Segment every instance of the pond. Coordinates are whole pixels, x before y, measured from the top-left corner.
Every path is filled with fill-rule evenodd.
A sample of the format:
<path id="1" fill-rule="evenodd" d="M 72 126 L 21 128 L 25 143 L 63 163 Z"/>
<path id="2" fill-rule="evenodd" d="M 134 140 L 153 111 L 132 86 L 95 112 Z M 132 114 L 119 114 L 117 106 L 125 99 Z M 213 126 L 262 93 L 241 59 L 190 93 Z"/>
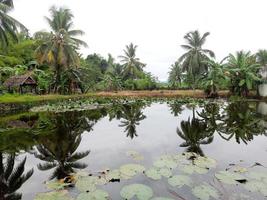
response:
<path id="1" fill-rule="evenodd" d="M 230 102 L 221 101 L 186 104 L 180 100 L 152 101 L 141 100 L 109 104 L 95 107 L 91 110 L 60 112 L 32 112 L 0 117 L 0 199 L 44 200 L 42 199 L 114 199 L 183 199 L 264 199 L 267 194 L 267 116 L 265 111 L 267 104 L 263 102 L 248 102 L 244 101 Z"/>

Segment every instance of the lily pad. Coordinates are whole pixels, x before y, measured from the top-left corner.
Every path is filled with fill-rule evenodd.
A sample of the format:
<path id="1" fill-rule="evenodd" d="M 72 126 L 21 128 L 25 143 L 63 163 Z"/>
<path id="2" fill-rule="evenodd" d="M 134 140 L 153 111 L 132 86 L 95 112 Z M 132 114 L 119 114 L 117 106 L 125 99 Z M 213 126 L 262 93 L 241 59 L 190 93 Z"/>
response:
<path id="1" fill-rule="evenodd" d="M 168 155 L 163 155 L 165 156 L 162 156 L 153 163 L 154 166 L 158 168 L 166 168 L 164 167 L 168 168 L 173 169 L 177 167 L 177 163 L 172 156 Z"/>
<path id="2" fill-rule="evenodd" d="M 98 177 L 93 176 L 90 176 L 86 177 L 81 177 L 77 180 L 76 185 L 75 185 L 80 192 L 91 192 L 96 190 L 96 186 L 98 182 Z"/>
<path id="3" fill-rule="evenodd" d="M 219 194 L 217 190 L 214 188 L 208 185 L 199 185 L 201 186 L 197 186 L 192 189 L 193 194 L 198 198 L 202 200 L 209 200 L 211 196 L 212 197 L 215 199 L 218 199 L 219 198 Z"/>
<path id="4" fill-rule="evenodd" d="M 35 198 L 33 199 L 36 200 L 74 200 L 67 194 L 69 193 L 65 190 L 60 190 L 62 191 L 56 191 L 45 193 L 41 193 L 37 194 Z"/>
<path id="5" fill-rule="evenodd" d="M 168 168 L 157 168 L 153 167 L 145 171 L 145 175 L 150 178 L 154 180 L 160 180 L 162 176 L 166 177 L 167 178 L 171 177 L 172 173 L 170 169 Z"/>
<path id="6" fill-rule="evenodd" d="M 49 181 L 51 182 L 46 182 L 46 185 L 48 189 L 55 190 L 61 190 L 65 188 L 66 188 L 66 187 L 71 185 L 71 183 L 66 183 L 58 181 Z"/>
<path id="7" fill-rule="evenodd" d="M 149 178 L 153 179 L 154 180 L 160 180 L 161 178 L 161 174 L 160 174 L 158 169 L 154 168 L 151 168 L 145 171 L 145 175 Z"/>
<path id="8" fill-rule="evenodd" d="M 241 180 L 245 180 L 247 179 L 243 176 L 237 173 L 235 173 L 227 171 L 220 171 L 215 174 L 215 177 L 220 181 L 227 184 L 236 184 Z"/>
<path id="9" fill-rule="evenodd" d="M 204 174 L 208 173 L 208 169 L 206 168 L 204 168 L 191 164 L 187 165 L 184 165 L 181 169 L 182 171 L 188 174 L 198 173 L 199 174 Z"/>
<path id="10" fill-rule="evenodd" d="M 163 197 L 156 197 L 154 198 L 150 199 L 152 200 L 174 200 L 174 199 Z"/>
<path id="11" fill-rule="evenodd" d="M 265 196 L 267 196 L 267 184 L 263 182 L 262 182 L 255 180 L 257 181 L 250 181 L 243 186 L 248 190 L 252 192 L 259 192 L 263 194 Z"/>
<path id="12" fill-rule="evenodd" d="M 151 188 L 145 185 L 141 184 L 131 184 L 133 185 L 128 185 L 123 187 L 120 193 L 120 194 L 123 199 L 130 200 L 136 197 L 139 200 L 148 200 L 153 196 L 153 192 Z"/>
<path id="13" fill-rule="evenodd" d="M 216 162 L 217 164 L 216 160 L 213 159 L 208 157 L 203 157 L 199 156 L 194 160 L 194 164 L 199 167 L 202 168 L 212 168 L 216 167 Z"/>
<path id="14" fill-rule="evenodd" d="M 264 181 L 267 185 L 267 174 L 266 170 L 265 172 L 258 172 L 252 171 L 248 173 L 247 176 L 252 179 L 257 179 L 255 180 Z"/>
<path id="15" fill-rule="evenodd" d="M 88 192 L 79 194 L 76 200 L 107 200 L 109 198 L 109 194 L 106 191 L 102 190 L 96 190 L 92 192 Z"/>
<path id="16" fill-rule="evenodd" d="M 192 184 L 192 181 L 190 177 L 189 176 L 181 175 L 177 175 L 175 176 L 174 176 L 168 179 L 168 182 L 171 186 L 180 188 L 181 187 L 185 185 L 189 186 L 190 188 Z"/>
<path id="17" fill-rule="evenodd" d="M 130 178 L 134 176 L 139 173 L 143 173 L 141 172 L 145 171 L 145 167 L 141 165 L 137 164 L 127 164 L 120 167 L 120 172 L 123 176 L 124 174 L 124 177 L 128 177 Z"/>
<path id="18" fill-rule="evenodd" d="M 106 175 L 106 180 L 108 181 L 115 180 L 119 180 L 121 178 L 120 175 L 120 170 L 116 169 L 116 170 L 109 171 Z"/>

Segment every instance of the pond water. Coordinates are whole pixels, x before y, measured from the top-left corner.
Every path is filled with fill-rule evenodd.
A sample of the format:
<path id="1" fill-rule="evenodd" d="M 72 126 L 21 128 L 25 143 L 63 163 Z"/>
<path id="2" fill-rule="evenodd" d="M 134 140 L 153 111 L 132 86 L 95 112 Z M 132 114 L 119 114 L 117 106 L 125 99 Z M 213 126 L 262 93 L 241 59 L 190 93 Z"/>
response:
<path id="1" fill-rule="evenodd" d="M 187 151 L 195 154 L 184 154 L 190 161 L 203 156 L 214 159 L 217 167 L 206 168 L 207 172 L 199 173 L 193 169 L 181 170 L 175 167 L 170 167 L 172 174 L 159 180 L 154 180 L 143 174 L 142 172 L 127 179 L 122 178 L 96 187 L 109 193 L 109 199 L 122 199 L 120 192 L 124 186 L 132 184 L 142 184 L 150 187 L 153 191 L 153 197 L 167 197 L 171 199 L 198 199 L 192 190 L 196 186 L 205 184 L 216 189 L 218 196 L 209 199 L 265 199 L 267 189 L 260 186 L 255 189 L 247 189 L 242 185 L 247 184 L 248 179 L 240 180 L 233 184 L 226 184 L 219 181 L 218 176 L 214 179 L 214 173 L 222 171 L 230 171 L 234 168 L 239 170 L 233 172 L 242 174 L 252 170 L 263 172 L 267 166 L 267 116 L 265 110 L 267 104 L 263 102 L 212 102 L 196 105 L 187 105 L 175 100 L 166 101 L 141 101 L 109 105 L 101 108 L 85 111 L 76 111 L 60 113 L 47 112 L 37 113 L 24 113 L 16 115 L 0 117 L 0 174 L 0 199 L 11 199 L 8 194 L 16 199 L 31 200 L 35 198 L 36 194 L 51 191 L 45 183 L 51 179 L 62 179 L 77 171 L 81 170 L 91 174 L 103 173 L 131 163 L 150 169 L 160 156 L 181 155 Z M 168 178 L 181 174 L 193 180 L 190 186 L 175 187 L 168 182 Z M 70 196 L 74 199 L 80 194 L 76 187 L 67 187 Z M 255 180 L 266 184 L 267 178 L 263 176 Z M 20 164 L 21 168 L 14 169 Z M 11 166 L 9 171 L 7 166 Z"/>

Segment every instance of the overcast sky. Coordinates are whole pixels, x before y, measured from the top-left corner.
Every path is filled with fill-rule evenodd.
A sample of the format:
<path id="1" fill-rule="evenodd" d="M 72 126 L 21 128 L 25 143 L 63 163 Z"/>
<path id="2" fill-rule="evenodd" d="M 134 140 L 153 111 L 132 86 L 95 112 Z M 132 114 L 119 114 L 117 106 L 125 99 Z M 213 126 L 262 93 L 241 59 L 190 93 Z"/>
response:
<path id="1" fill-rule="evenodd" d="M 88 43 L 89 48 L 81 50 L 84 56 L 93 53 L 98 53 L 105 57 L 110 53 L 118 60 L 117 56 L 122 54 L 125 45 L 131 42 L 138 45 L 137 54 L 143 62 L 147 64 L 146 70 L 151 72 L 161 80 L 166 80 L 170 66 L 183 52 L 180 45 L 184 43 L 183 36 L 189 31 L 198 29 L 202 33 L 208 31 L 211 33 L 207 40 L 205 47 L 214 51 L 218 60 L 220 60 L 228 54 L 242 49 L 254 52 L 260 49 L 267 48 L 267 0 L 14 0 L 15 5 L 15 9 L 12 14 L 29 29 L 31 33 L 44 29 L 49 30 L 43 16 L 49 16 L 48 10 L 53 5 L 69 7 L 73 12 L 74 16 L 75 28 L 82 29 L 86 33 L 82 38 Z"/>

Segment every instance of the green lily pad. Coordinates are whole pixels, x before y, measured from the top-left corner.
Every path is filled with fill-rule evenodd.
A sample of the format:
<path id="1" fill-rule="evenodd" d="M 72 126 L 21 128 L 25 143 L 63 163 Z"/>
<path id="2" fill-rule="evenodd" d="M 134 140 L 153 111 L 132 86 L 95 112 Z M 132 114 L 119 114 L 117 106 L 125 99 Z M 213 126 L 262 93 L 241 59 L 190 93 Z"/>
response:
<path id="1" fill-rule="evenodd" d="M 219 194 L 217 190 L 214 188 L 210 186 L 206 185 L 199 185 L 201 186 L 197 186 L 192 189 L 193 194 L 198 198 L 202 200 L 209 200 L 211 196 L 212 197 L 215 199 L 218 199 L 219 198 Z"/>
<path id="2" fill-rule="evenodd" d="M 136 197 L 139 200 L 148 200 L 153 196 L 153 192 L 151 188 L 145 185 L 141 184 L 131 184 L 133 185 L 128 185 L 123 187 L 120 193 L 120 194 L 123 199 L 130 200 Z"/>
<path id="3" fill-rule="evenodd" d="M 96 190 L 96 186 L 98 182 L 98 177 L 92 176 L 88 176 L 86 177 L 80 177 L 77 181 L 75 185 L 80 192 L 92 192 Z"/>
<path id="4" fill-rule="evenodd" d="M 180 188 L 181 187 L 185 185 L 189 186 L 190 188 L 192 184 L 192 181 L 190 177 L 189 176 L 181 175 L 176 175 L 168 179 L 168 182 L 171 186 Z"/>
<path id="5" fill-rule="evenodd" d="M 259 172 L 251 171 L 253 172 L 249 172 L 247 175 L 249 178 L 254 179 L 261 181 L 264 181 L 267 185 L 267 172 Z"/>
<path id="6" fill-rule="evenodd" d="M 68 195 L 68 191 L 64 190 L 60 190 L 62 191 L 56 191 L 45 193 L 41 193 L 37 194 L 35 198 L 33 199 L 36 200 L 74 200 Z"/>
<path id="7" fill-rule="evenodd" d="M 162 176 L 166 177 L 167 178 L 171 177 L 172 173 L 170 169 L 168 168 L 157 168 L 153 167 L 145 171 L 145 175 L 150 178 L 154 180 L 160 180 Z"/>
<path id="8" fill-rule="evenodd" d="M 79 194 L 76 200 L 107 200 L 109 198 L 109 194 L 106 191 L 102 190 L 96 190 L 92 192 L 88 192 Z"/>
<path id="9" fill-rule="evenodd" d="M 247 179 L 243 176 L 237 173 L 235 173 L 227 171 L 220 171 L 215 174 L 215 177 L 220 181 L 227 184 L 237 184 L 238 182 L 238 180 L 243 180 Z"/>
<path id="10" fill-rule="evenodd" d="M 250 181 L 245 184 L 244 187 L 248 190 L 252 192 L 259 192 L 265 196 L 267 196 L 267 184 L 264 182 L 259 181 L 255 180 L 257 181 L 253 180 L 255 181 Z"/>
<path id="11" fill-rule="evenodd" d="M 187 165 L 183 165 L 185 166 L 181 167 L 181 171 L 182 171 L 188 174 L 198 173 L 199 174 L 204 174 L 208 173 L 208 169 L 206 168 L 204 168 L 191 164 Z"/>
<path id="12" fill-rule="evenodd" d="M 116 179 L 120 179 L 121 178 L 120 175 L 120 170 L 116 169 L 116 170 L 109 171 L 106 175 L 106 180 L 109 181 Z"/>
<path id="13" fill-rule="evenodd" d="M 47 182 L 46 185 L 48 189 L 55 190 L 61 190 L 65 188 L 70 185 L 71 185 L 70 183 L 66 183 L 62 182 L 64 183 L 57 181 L 49 181 L 51 182 Z"/>
<path id="14" fill-rule="evenodd" d="M 153 163 L 154 166 L 158 168 L 166 168 L 164 167 L 168 168 L 173 169 L 177 167 L 177 163 L 172 156 L 168 155 L 163 155 L 165 156 L 162 156 Z"/>
<path id="15" fill-rule="evenodd" d="M 120 167 L 120 173 L 122 174 L 124 178 L 127 177 L 131 178 L 132 177 L 139 173 L 143 173 L 141 172 L 145 171 L 145 167 L 141 165 L 137 164 L 127 164 Z"/>
<path id="16" fill-rule="evenodd" d="M 194 161 L 194 164 L 199 167 L 202 168 L 215 168 L 217 163 L 214 159 L 211 158 L 198 156 Z"/>
<path id="17" fill-rule="evenodd" d="M 150 200 L 174 200 L 174 199 L 163 197 L 155 197 Z"/>
<path id="18" fill-rule="evenodd" d="M 145 171 L 145 175 L 149 178 L 153 179 L 154 180 L 160 180 L 161 178 L 161 174 L 160 174 L 158 169 L 154 168 L 151 168 Z"/>
<path id="19" fill-rule="evenodd" d="M 170 178 L 172 175 L 172 171 L 168 168 L 161 168 L 160 170 L 159 168 L 159 173 L 163 176 L 167 178 Z"/>

